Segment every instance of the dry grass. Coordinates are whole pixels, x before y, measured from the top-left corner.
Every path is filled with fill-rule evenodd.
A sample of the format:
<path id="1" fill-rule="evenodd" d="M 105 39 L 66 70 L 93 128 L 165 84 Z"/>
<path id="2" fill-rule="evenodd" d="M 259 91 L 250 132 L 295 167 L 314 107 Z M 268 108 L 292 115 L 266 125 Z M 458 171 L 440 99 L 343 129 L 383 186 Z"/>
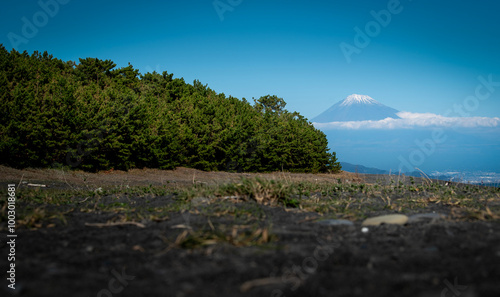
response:
<path id="1" fill-rule="evenodd" d="M 121 186 L 126 187 L 154 185 L 152 186 L 166 186 L 170 188 L 174 188 L 198 184 L 213 185 L 239 181 L 242 178 L 260 178 L 268 180 L 280 180 L 288 182 L 293 182 L 304 181 L 317 183 L 328 182 L 336 182 L 339 180 L 345 183 L 353 182 L 358 183 L 363 182 L 359 175 L 353 173 L 345 172 L 334 174 L 318 174 L 296 173 L 281 172 L 267 173 L 240 173 L 218 172 L 207 172 L 194 169 L 181 167 L 174 170 L 144 169 L 133 169 L 127 172 L 117 170 L 94 173 L 90 173 L 81 171 L 70 171 L 63 169 L 29 169 L 20 170 L 0 165 L 0 182 L 9 183 L 31 182 L 52 184 L 74 188 L 87 189 L 92 189 Z"/>
<path id="2" fill-rule="evenodd" d="M 500 190 L 495 188 L 455 184 L 447 185 L 422 178 L 417 184 L 412 177 L 409 182 L 403 177 L 381 177 L 390 179 L 382 182 L 364 183 L 363 176 L 356 174 L 344 172 L 337 174 L 305 174 L 280 172 L 259 174 L 247 173 L 207 172 L 185 168 L 164 171 L 154 169 L 102 172 L 93 174 L 75 171 L 69 172 L 51 169 L 36 169 L 18 170 L 0 166 L 0 181 L 13 183 L 17 178 L 19 183 L 26 182 L 47 183 L 50 187 L 42 189 L 23 186 L 17 190 L 18 199 L 37 205 L 55 204 L 88 205 L 84 210 L 89 212 L 100 211 L 125 214 L 123 221 L 148 220 L 163 220 L 168 217 L 168 212 L 187 211 L 198 212 L 197 203 L 205 203 L 212 204 L 205 211 L 207 216 L 240 215 L 255 217 L 261 216 L 257 210 L 244 210 L 230 207 L 225 201 L 230 201 L 234 204 L 244 201 L 255 201 L 259 205 L 279 206 L 317 213 L 324 216 L 356 220 L 378 213 L 411 213 L 432 209 L 447 212 L 451 218 L 459 220 L 500 220 Z M 101 204 L 100 197 L 123 197 L 129 195 L 148 199 L 160 196 L 174 195 L 179 202 L 162 209 L 155 209 L 149 212 L 139 211 L 124 203 Z M 24 217 L 21 224 L 30 227 L 38 227 L 41 221 L 53 219 L 53 214 L 47 215 L 42 208 Z M 2 209 L 0 220 L 5 218 L 5 209 Z M 58 190 L 57 185 L 67 185 Z"/>

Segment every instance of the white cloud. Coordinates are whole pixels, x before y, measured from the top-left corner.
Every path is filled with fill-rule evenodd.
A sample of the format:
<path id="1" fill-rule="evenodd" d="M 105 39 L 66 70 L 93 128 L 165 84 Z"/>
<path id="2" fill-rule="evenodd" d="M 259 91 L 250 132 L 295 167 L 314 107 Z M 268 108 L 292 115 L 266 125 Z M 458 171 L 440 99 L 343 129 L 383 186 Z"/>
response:
<path id="1" fill-rule="evenodd" d="M 500 118 L 496 117 L 492 118 L 484 117 L 447 117 L 440 115 L 429 113 L 398 112 L 397 115 L 402 118 L 398 119 L 388 118 L 377 121 L 353 121 L 341 122 L 319 123 L 313 123 L 316 128 L 325 130 L 338 129 L 408 129 L 420 127 L 429 127 L 433 128 L 437 127 L 444 128 L 466 128 L 489 127 L 500 127 Z"/>

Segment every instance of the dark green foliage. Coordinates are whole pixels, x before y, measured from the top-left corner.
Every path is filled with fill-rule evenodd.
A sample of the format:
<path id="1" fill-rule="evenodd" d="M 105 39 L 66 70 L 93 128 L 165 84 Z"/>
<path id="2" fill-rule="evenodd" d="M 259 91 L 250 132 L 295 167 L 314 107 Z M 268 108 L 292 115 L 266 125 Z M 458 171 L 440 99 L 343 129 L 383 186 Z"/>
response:
<path id="1" fill-rule="evenodd" d="M 155 72 L 142 75 L 130 65 L 117 69 L 112 61 L 93 58 L 80 59 L 79 64 L 59 60 L 46 53 L 41 54 L 36 52 L 31 55 L 13 50 L 9 53 L 0 44 L 0 164 L 19 168 L 34 167 L 69 166 L 90 171 L 149 167 L 167 169 L 183 166 L 206 170 L 243 171 L 270 171 L 281 170 L 311 172 L 340 171 L 340 166 L 333 152 L 329 154 L 325 135 L 296 112 L 291 113 L 284 109 L 286 102 L 280 97 L 267 95 L 255 101 L 253 106 L 246 101 L 216 92 L 196 80 L 190 85 L 166 72 L 160 74 Z"/>

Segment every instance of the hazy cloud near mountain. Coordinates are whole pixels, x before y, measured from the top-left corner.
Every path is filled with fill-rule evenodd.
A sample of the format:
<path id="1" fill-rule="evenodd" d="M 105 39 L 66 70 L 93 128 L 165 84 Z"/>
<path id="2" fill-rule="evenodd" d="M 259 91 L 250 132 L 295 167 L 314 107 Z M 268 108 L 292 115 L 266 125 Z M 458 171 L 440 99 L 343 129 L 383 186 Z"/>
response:
<path id="1" fill-rule="evenodd" d="M 496 117 L 492 118 L 486 117 L 446 117 L 441 115 L 429 113 L 398 112 L 397 114 L 401 119 L 387 118 L 382 120 L 374 121 L 369 120 L 363 121 L 352 121 L 321 123 L 313 123 L 316 128 L 324 130 L 343 129 L 406 129 L 428 127 L 432 128 L 436 127 L 449 128 L 468 128 L 491 127 L 500 127 L 500 118 Z"/>

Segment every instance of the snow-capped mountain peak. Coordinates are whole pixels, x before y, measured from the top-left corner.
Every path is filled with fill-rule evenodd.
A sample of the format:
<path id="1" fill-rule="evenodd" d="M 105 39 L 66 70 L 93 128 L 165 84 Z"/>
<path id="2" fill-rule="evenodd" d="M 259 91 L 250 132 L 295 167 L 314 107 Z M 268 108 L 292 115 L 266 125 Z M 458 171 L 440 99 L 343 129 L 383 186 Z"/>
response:
<path id="1" fill-rule="evenodd" d="M 340 106 L 348 106 L 354 104 L 377 104 L 378 102 L 369 96 L 365 95 L 353 94 L 351 95 L 350 95 L 345 99 L 341 102 Z"/>
<path id="2" fill-rule="evenodd" d="M 397 114 L 398 110 L 388 107 L 366 95 L 352 94 L 343 100 L 338 102 L 316 117 L 312 119 L 313 122 L 320 123 L 325 123 L 343 121 L 363 121 L 370 120 L 375 121 L 384 119 L 390 117 L 395 119 L 400 118 Z"/>

